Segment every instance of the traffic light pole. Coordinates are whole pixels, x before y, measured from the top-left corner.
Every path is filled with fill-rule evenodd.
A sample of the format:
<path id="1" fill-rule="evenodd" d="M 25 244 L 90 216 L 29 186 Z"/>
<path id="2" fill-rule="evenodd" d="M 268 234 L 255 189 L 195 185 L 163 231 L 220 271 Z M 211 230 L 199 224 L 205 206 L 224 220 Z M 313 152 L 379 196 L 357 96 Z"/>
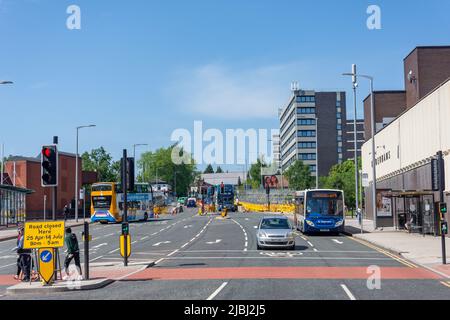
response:
<path id="1" fill-rule="evenodd" d="M 445 202 L 444 193 L 445 185 L 444 162 L 442 150 L 437 153 L 438 157 L 439 169 L 439 185 L 440 203 L 444 203 Z M 442 225 L 445 221 L 445 214 L 442 213 L 440 208 L 439 213 L 440 223 L 439 223 L 441 235 L 442 257 L 442 261 L 445 266 L 447 264 L 446 259 L 446 238 L 445 240 L 446 235 L 443 231 Z"/>
<path id="2" fill-rule="evenodd" d="M 127 182 L 127 150 L 125 149 L 123 150 L 122 167 L 122 177 L 123 199 L 123 223 L 128 223 L 127 218 L 127 187 L 128 189 Z M 128 234 L 125 234 L 123 238 L 124 240 L 124 266 L 128 266 Z"/>

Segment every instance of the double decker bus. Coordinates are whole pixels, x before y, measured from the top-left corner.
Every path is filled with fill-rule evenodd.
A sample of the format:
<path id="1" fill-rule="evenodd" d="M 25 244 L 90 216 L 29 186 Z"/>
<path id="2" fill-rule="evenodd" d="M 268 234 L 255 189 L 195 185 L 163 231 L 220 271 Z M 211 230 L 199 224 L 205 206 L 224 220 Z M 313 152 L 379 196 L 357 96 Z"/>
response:
<path id="1" fill-rule="evenodd" d="M 110 223 L 118 223 L 123 221 L 124 194 L 120 183 L 106 182 L 92 184 L 91 197 L 91 222 Z M 127 215 L 128 221 L 137 221 L 142 220 L 146 221 L 153 211 L 153 195 L 151 187 L 146 183 L 136 183 L 134 191 L 127 193 Z"/>
<path id="2" fill-rule="evenodd" d="M 214 186 L 213 196 L 214 202 L 219 211 L 221 211 L 225 208 L 233 212 L 236 211 L 234 200 L 235 200 L 235 193 L 234 186 L 230 184 L 219 184 Z"/>
<path id="3" fill-rule="evenodd" d="M 344 200 L 344 192 L 341 190 L 333 190 L 320 189 L 316 190 L 311 190 L 295 191 L 295 199 L 296 207 L 294 215 L 294 222 L 298 230 L 302 231 L 302 233 L 317 232 L 325 232 L 336 233 L 343 232 L 345 223 Z"/>

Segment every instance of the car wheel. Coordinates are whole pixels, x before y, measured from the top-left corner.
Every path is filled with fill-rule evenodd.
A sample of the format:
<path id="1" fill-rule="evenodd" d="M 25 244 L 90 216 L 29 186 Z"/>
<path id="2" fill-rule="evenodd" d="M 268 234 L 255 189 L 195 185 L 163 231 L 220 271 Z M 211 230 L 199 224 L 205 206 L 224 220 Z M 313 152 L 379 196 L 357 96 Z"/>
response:
<path id="1" fill-rule="evenodd" d="M 293 251 L 297 250 L 296 249 L 296 245 L 294 245 L 296 244 L 292 245 L 290 249 Z"/>
<path id="2" fill-rule="evenodd" d="M 262 250 L 262 248 L 258 243 L 257 246 L 257 250 Z"/>

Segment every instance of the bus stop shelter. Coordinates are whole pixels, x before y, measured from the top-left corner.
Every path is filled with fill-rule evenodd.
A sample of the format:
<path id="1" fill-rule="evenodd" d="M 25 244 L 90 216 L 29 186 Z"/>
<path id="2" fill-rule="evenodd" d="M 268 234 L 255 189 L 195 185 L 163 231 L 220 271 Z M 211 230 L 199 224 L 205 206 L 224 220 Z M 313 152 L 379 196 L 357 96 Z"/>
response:
<path id="1" fill-rule="evenodd" d="M 0 226 L 16 225 L 26 220 L 26 195 L 35 192 L 32 190 L 12 186 L 10 185 L 0 185 Z"/>

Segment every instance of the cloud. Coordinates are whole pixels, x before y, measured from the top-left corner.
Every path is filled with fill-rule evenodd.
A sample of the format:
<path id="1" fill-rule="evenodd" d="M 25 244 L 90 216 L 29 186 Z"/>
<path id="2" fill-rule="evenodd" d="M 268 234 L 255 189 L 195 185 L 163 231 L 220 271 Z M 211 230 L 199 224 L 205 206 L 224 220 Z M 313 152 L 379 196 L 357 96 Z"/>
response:
<path id="1" fill-rule="evenodd" d="M 173 101 L 179 109 L 187 113 L 198 115 L 229 119 L 246 117 L 259 118 L 276 118 L 278 114 L 278 108 L 283 106 L 287 102 L 290 92 L 290 82 L 296 79 L 292 77 L 298 70 L 298 65 L 294 64 L 264 66 L 252 69 L 232 69 L 220 64 L 208 64 L 194 69 L 178 72 L 176 84 L 170 90 L 172 96 L 177 100 Z"/>

